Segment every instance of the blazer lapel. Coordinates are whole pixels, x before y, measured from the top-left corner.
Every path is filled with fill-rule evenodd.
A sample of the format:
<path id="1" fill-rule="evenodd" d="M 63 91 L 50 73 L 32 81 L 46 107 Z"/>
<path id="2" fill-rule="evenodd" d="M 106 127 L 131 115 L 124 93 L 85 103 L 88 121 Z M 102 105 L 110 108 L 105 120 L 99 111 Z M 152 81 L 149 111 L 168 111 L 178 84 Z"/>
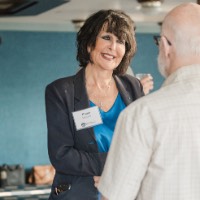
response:
<path id="1" fill-rule="evenodd" d="M 89 101 L 85 85 L 85 68 L 81 68 L 75 76 L 74 85 L 74 111 L 76 111 L 84 109 L 89 108 Z M 94 134 L 94 132 L 93 128 L 82 129 L 83 132 L 89 132 L 90 136 L 96 141 Z"/>
<path id="2" fill-rule="evenodd" d="M 123 83 L 122 82 L 122 81 L 119 77 L 115 75 L 114 78 L 116 82 L 117 87 L 121 96 L 122 96 L 122 100 L 123 99 L 125 104 L 128 105 L 133 101 L 132 97 L 131 96 L 128 92 L 126 85 Z"/>
<path id="3" fill-rule="evenodd" d="M 88 108 L 89 106 L 89 100 L 88 98 L 86 89 L 85 84 L 85 70 L 84 68 L 80 70 L 79 70 L 77 74 L 75 75 L 74 86 L 74 93 L 75 103 L 74 101 L 75 110 L 79 110 Z"/>

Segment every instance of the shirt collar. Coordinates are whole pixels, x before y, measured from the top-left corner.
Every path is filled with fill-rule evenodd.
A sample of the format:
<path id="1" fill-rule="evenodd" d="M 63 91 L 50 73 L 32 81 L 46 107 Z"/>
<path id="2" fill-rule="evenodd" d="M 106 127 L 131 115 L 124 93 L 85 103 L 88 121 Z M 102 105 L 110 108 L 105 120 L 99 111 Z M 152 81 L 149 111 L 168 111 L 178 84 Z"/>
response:
<path id="1" fill-rule="evenodd" d="M 174 83 L 186 80 L 192 80 L 190 79 L 194 80 L 196 79 L 200 80 L 200 64 L 196 64 L 192 65 L 184 66 L 178 69 L 174 72 L 168 77 L 167 78 L 164 82 L 162 86 L 163 87 L 167 86 Z"/>

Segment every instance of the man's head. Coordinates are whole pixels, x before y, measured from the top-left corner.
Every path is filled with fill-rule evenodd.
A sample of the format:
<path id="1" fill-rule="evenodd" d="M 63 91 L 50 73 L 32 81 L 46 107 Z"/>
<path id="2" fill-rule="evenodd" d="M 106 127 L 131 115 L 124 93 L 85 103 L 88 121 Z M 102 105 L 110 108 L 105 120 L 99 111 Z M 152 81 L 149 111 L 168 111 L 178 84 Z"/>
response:
<path id="1" fill-rule="evenodd" d="M 176 7 L 168 13 L 164 19 L 162 26 L 160 42 L 159 43 L 159 52 L 158 61 L 159 69 L 162 75 L 166 77 L 168 76 L 180 67 L 193 64 L 200 64 L 200 5 L 193 3 L 186 3 L 180 5 Z"/>

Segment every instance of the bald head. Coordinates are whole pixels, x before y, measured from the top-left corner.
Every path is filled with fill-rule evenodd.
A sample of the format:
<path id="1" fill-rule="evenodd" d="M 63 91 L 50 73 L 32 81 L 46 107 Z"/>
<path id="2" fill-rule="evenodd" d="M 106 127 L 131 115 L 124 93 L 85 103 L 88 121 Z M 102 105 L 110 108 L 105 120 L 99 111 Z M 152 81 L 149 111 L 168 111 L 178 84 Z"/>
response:
<path id="1" fill-rule="evenodd" d="M 176 7 L 169 12 L 164 19 L 162 26 L 161 35 L 163 36 L 160 48 L 160 53 L 159 60 L 163 67 L 162 68 L 168 76 L 172 73 L 177 69 L 183 66 L 195 64 L 200 64 L 200 5 L 193 3 L 184 3 Z M 170 41 L 170 46 L 167 42 L 167 40 Z"/>
<path id="2" fill-rule="evenodd" d="M 174 19 L 180 19 L 178 20 L 185 19 L 188 21 L 191 21 L 193 19 L 197 19 L 198 16 L 200 16 L 200 5 L 199 5 L 195 3 L 184 3 L 182 4 L 181 4 L 173 9 L 166 15 L 165 20 L 169 17 L 174 17 Z M 191 18 L 188 18 L 189 17 Z"/>
<path id="3" fill-rule="evenodd" d="M 162 33 L 163 33 L 167 32 L 170 36 L 171 39 L 172 37 L 172 43 L 174 40 L 174 44 L 175 46 L 177 51 L 182 55 L 195 54 L 196 54 L 200 55 L 200 5 L 193 3 L 185 3 L 176 7 L 168 13 L 164 20 L 162 29 Z"/>
<path id="4" fill-rule="evenodd" d="M 163 24 L 163 28 L 168 24 L 174 25 L 177 28 L 181 28 L 181 30 L 184 30 L 188 32 L 191 30 L 200 33 L 200 5 L 199 5 L 195 3 L 185 3 L 176 7 L 167 14 L 164 20 Z"/>

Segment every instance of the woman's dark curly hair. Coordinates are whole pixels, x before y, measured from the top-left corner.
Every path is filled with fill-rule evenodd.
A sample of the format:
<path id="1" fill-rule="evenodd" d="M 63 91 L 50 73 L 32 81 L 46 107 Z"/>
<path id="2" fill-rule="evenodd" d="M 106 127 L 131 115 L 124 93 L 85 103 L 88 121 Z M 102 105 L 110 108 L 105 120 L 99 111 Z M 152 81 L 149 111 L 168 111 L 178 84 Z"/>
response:
<path id="1" fill-rule="evenodd" d="M 96 43 L 96 39 L 103 27 L 107 28 L 104 31 L 114 34 L 120 40 L 125 40 L 125 54 L 121 62 L 118 66 L 114 71 L 114 74 L 121 75 L 126 73 L 127 69 L 130 64 L 130 62 L 136 51 L 135 29 L 134 22 L 127 14 L 120 10 L 114 10 L 108 9 L 110 10 L 101 10 L 91 15 L 85 22 L 83 26 L 82 26 L 77 34 L 77 59 L 81 67 L 86 67 L 89 62 L 93 63 L 90 58 L 90 54 L 88 51 L 88 47 L 90 47 L 92 51 L 95 47 Z"/>

